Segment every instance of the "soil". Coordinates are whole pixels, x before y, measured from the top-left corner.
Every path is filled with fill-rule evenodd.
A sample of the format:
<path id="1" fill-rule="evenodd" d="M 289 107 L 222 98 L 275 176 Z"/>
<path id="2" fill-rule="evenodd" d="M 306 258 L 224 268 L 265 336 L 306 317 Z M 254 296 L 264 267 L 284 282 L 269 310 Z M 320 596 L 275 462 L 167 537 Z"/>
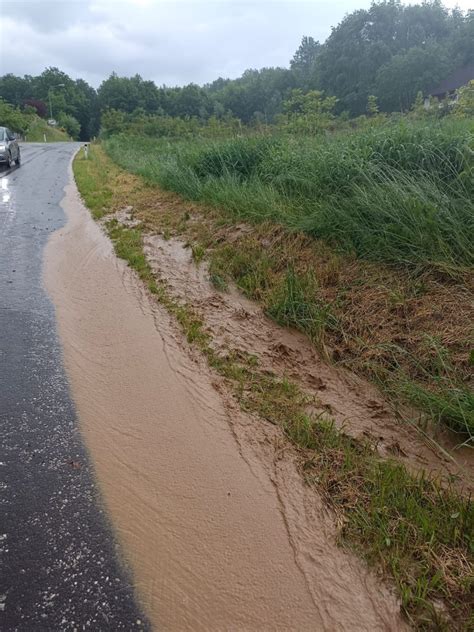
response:
<path id="1" fill-rule="evenodd" d="M 210 281 L 206 261 L 196 265 L 190 248 L 181 240 L 174 238 L 166 240 L 160 235 L 145 234 L 144 251 L 154 272 L 167 286 L 172 295 L 190 304 L 203 319 L 215 345 L 223 349 L 242 350 L 258 357 L 261 368 L 289 378 L 300 386 L 318 402 L 310 412 L 328 414 L 346 433 L 358 438 L 365 437 L 375 443 L 380 455 L 398 458 L 413 471 L 426 470 L 458 481 L 459 486 L 469 491 L 473 488 L 474 451 L 468 447 L 453 449 L 457 444 L 447 436 L 443 437 L 444 449 L 413 425 L 402 420 L 399 414 L 395 414 L 391 405 L 373 385 L 355 374 L 329 363 L 321 357 L 306 336 L 294 330 L 282 327 L 265 316 L 261 307 L 246 298 L 234 286 L 225 292 L 218 292 Z M 116 215 L 127 225 L 134 219 Z M 414 411 L 407 411 L 408 419 Z"/>

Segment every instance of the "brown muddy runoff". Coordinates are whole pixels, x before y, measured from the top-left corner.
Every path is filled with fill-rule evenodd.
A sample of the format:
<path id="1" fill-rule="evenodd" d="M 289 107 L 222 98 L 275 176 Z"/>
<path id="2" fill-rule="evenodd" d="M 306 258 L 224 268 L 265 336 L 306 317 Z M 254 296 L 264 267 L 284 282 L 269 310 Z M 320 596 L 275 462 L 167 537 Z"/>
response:
<path id="1" fill-rule="evenodd" d="M 334 521 L 317 495 L 301 481 L 290 446 L 276 427 L 242 413 L 201 359 L 191 355 L 166 311 L 151 302 L 133 273 L 114 254 L 110 242 L 81 203 L 71 177 L 63 203 L 69 223 L 53 235 L 46 249 L 45 283 L 55 305 L 67 370 L 80 421 L 80 426 L 94 464 L 101 491 L 125 557 L 132 569 L 138 594 L 156 630 L 224 630 L 404 630 L 397 601 L 361 561 L 336 546 Z"/>
<path id="2" fill-rule="evenodd" d="M 161 235 L 144 234 L 144 251 L 153 270 L 175 298 L 184 300 L 196 310 L 206 324 L 215 344 L 223 348 L 239 349 L 258 356 L 260 368 L 288 377 L 314 398 L 315 403 L 309 412 L 315 414 L 329 414 L 339 428 L 358 439 L 367 438 L 376 445 L 380 456 L 399 459 L 413 472 L 424 470 L 443 477 L 448 476 L 466 494 L 473 490 L 474 452 L 470 447 L 459 446 L 456 438 L 435 428 L 424 431 L 414 423 L 417 415 L 416 411 L 406 410 L 395 414 L 390 404 L 375 387 L 360 377 L 325 361 L 304 334 L 278 325 L 264 314 L 262 308 L 254 302 L 245 298 L 234 286 L 226 292 L 218 292 L 211 283 L 206 262 L 195 265 L 191 249 L 178 239 L 164 239 Z M 127 208 L 115 214 L 117 220 L 127 226 L 138 225 Z"/>

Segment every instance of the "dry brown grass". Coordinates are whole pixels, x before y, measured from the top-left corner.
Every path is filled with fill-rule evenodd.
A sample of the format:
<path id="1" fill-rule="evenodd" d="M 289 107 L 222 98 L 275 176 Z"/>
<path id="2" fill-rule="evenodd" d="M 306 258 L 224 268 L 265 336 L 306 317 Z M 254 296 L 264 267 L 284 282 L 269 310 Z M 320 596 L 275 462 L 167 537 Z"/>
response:
<path id="1" fill-rule="evenodd" d="M 184 201 L 175 194 L 154 189 L 142 192 L 139 200 L 134 200 L 134 216 L 142 221 L 146 230 L 159 232 L 167 236 L 178 235 L 189 242 L 202 244 L 211 260 L 227 249 L 228 253 L 245 252 L 257 262 L 263 255 L 272 262 L 266 290 L 258 287 L 251 297 L 267 305 L 272 291 L 291 265 L 298 274 L 315 273 L 320 298 L 329 305 L 340 327 L 326 331 L 326 343 L 333 359 L 372 379 L 383 379 L 386 372 L 396 367 L 412 379 L 426 381 L 427 375 L 439 369 L 437 347 L 447 350 L 450 363 L 459 380 L 468 381 L 472 375 L 469 353 L 474 345 L 474 278 L 456 279 L 442 278 L 431 271 L 413 272 L 358 260 L 337 254 L 325 245 L 302 234 L 291 234 L 282 227 L 271 224 L 252 225 L 227 223 L 218 212 Z"/>

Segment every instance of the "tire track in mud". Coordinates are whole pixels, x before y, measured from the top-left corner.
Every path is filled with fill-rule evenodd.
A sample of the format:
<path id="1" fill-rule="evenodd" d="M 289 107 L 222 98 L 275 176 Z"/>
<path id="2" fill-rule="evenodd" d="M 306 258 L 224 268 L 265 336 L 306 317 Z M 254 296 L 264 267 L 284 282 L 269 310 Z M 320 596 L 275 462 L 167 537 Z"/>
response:
<path id="1" fill-rule="evenodd" d="M 404 630 L 396 599 L 360 560 L 336 547 L 334 522 L 318 496 L 303 484 L 290 448 L 279 429 L 243 412 L 221 388 L 203 360 L 190 354 L 167 311 L 151 302 L 133 273 L 114 254 L 110 243 L 80 201 L 75 187 L 71 181 L 62 204 L 69 223 L 53 235 L 46 249 L 45 283 L 55 305 L 66 364 L 84 438 L 92 458 L 105 503 L 134 576 L 137 591 L 155 628 L 203 630 L 207 629 Z"/>

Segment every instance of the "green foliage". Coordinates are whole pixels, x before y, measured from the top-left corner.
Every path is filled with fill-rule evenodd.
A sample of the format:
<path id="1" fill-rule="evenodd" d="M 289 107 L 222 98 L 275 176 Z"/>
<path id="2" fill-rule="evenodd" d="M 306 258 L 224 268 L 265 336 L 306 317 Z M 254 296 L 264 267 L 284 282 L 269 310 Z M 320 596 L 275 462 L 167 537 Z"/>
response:
<path id="1" fill-rule="evenodd" d="M 283 107 L 286 117 L 280 117 L 278 123 L 281 128 L 293 133 L 299 133 L 316 134 L 328 128 L 330 124 L 334 119 L 333 111 L 338 100 L 333 96 L 326 97 L 322 91 L 311 90 L 305 93 L 300 89 L 294 89 L 283 103 Z"/>
<path id="2" fill-rule="evenodd" d="M 317 59 L 322 47 L 320 43 L 311 37 L 304 36 L 299 47 L 290 62 L 291 69 L 296 76 L 297 84 L 304 89 L 308 90 L 313 86 L 317 85 L 318 81 L 317 74 Z"/>
<path id="3" fill-rule="evenodd" d="M 326 240 L 339 248 L 370 259 L 403 265 L 431 265 L 453 271 L 473 264 L 474 217 L 473 186 L 473 138 L 470 123 L 447 121 L 435 125 L 421 122 L 387 124 L 329 138 L 240 138 L 220 142 L 156 143 L 129 138 L 114 138 L 107 142 L 107 151 L 121 165 L 185 196 L 221 206 L 239 216 L 259 222 L 271 218 L 288 226 Z"/>
<path id="4" fill-rule="evenodd" d="M 166 115 L 158 115 L 148 114 L 139 108 L 129 115 L 120 110 L 108 109 L 103 112 L 101 122 L 101 138 L 108 138 L 116 134 L 125 133 L 134 136 L 177 138 L 181 138 L 203 136 L 213 138 L 226 137 L 234 135 L 242 128 L 240 121 L 230 116 L 224 116 L 219 119 L 213 115 L 206 122 L 195 117 L 187 118 L 173 117 Z"/>
<path id="5" fill-rule="evenodd" d="M 317 60 L 320 84 L 319 88 L 338 97 L 340 111 L 347 110 L 353 115 L 362 114 L 365 110 L 368 94 L 376 94 L 383 110 L 394 111 L 410 107 L 418 90 L 426 91 L 435 83 L 446 76 L 450 70 L 465 63 L 468 49 L 467 38 L 460 40 L 461 35 L 474 20 L 473 13 L 462 14 L 458 11 L 449 11 L 439 2 L 430 2 L 412 6 L 393 1 L 373 3 L 369 9 L 355 11 L 345 17 L 328 38 Z"/>
<path id="6" fill-rule="evenodd" d="M 80 123 L 80 139 L 85 140 L 96 134 L 98 130 L 99 116 L 96 91 L 82 79 L 74 80 L 65 73 L 54 67 L 45 69 L 40 75 L 19 77 L 9 74 L 0 77 L 0 96 L 16 107 L 21 108 L 30 101 L 36 101 L 47 105 L 49 110 L 51 105 L 54 116 L 58 121 L 62 114 L 74 117 Z"/>
<path id="7" fill-rule="evenodd" d="M 277 141 L 271 138 L 260 137 L 246 139 L 238 138 L 213 145 L 209 145 L 197 154 L 190 165 L 199 178 L 214 177 L 218 178 L 228 175 L 244 180 L 249 178 L 256 170 L 270 149 Z"/>
<path id="8" fill-rule="evenodd" d="M 157 111 L 160 106 L 159 92 L 155 84 L 151 81 L 144 81 L 138 73 L 133 77 L 119 77 L 116 73 L 112 73 L 109 78 L 103 81 L 98 90 L 98 97 L 100 106 L 102 111 L 111 110 L 119 110 L 123 112 L 130 113 L 139 108 L 149 111 Z"/>
<path id="9" fill-rule="evenodd" d="M 458 100 L 454 106 L 453 112 L 456 117 L 461 118 L 470 119 L 474 118 L 474 79 L 469 82 L 469 84 L 459 89 L 458 94 Z"/>
<path id="10" fill-rule="evenodd" d="M 5 126 L 25 137 L 25 139 L 31 142 L 44 142 L 44 136 L 46 135 L 47 142 L 61 141 L 65 141 L 69 140 L 63 131 L 48 126 L 45 121 L 37 116 L 33 108 L 27 108 L 23 111 L 18 108 L 11 105 L 0 99 L 0 126 Z"/>
<path id="11" fill-rule="evenodd" d="M 46 142 L 66 142 L 70 140 L 67 134 L 60 128 L 49 126 L 46 121 L 36 116 L 34 116 L 31 120 L 25 134 L 25 140 L 29 142 L 44 142 L 46 136 Z"/>
<path id="12" fill-rule="evenodd" d="M 424 104 L 424 100 L 422 91 L 418 91 L 414 102 L 411 109 L 411 113 L 413 117 L 419 119 L 426 118 L 427 114 L 427 111 Z"/>
<path id="13" fill-rule="evenodd" d="M 7 103 L 2 99 L 0 97 L 0 126 L 5 126 L 16 132 L 23 134 L 25 133 L 31 120 L 31 114 L 23 113 L 17 108 Z"/>
<path id="14" fill-rule="evenodd" d="M 79 139 L 80 131 L 81 127 L 79 121 L 69 114 L 61 113 L 59 117 L 58 122 L 61 127 L 65 129 L 68 135 L 75 140 Z"/>
<path id="15" fill-rule="evenodd" d="M 346 16 L 322 45 L 310 36 L 304 36 L 288 68 L 276 67 L 246 70 L 241 77 L 232 80 L 220 78 L 202 87 L 192 83 L 182 87 L 159 87 L 137 74 L 131 77 L 121 77 L 114 73 L 104 80 L 97 91 L 80 79 L 74 80 L 56 67 L 46 68 L 41 75 L 20 77 L 9 74 L 0 77 L 0 97 L 20 108 L 32 100 L 52 108 L 54 119 L 62 114 L 72 116 L 80 122 L 80 140 L 86 140 L 98 134 L 101 115 L 104 135 L 120 131 L 106 112 L 121 111 L 128 122 L 130 116 L 138 126 L 140 112 L 142 133 L 158 136 L 178 136 L 168 119 L 193 120 L 194 129 L 212 119 L 219 121 L 230 118 L 255 127 L 274 124 L 278 120 L 296 131 L 315 133 L 327 128 L 334 112 L 354 117 L 365 115 L 369 96 L 376 97 L 381 112 L 408 111 L 418 91 L 425 93 L 452 71 L 474 60 L 474 12 L 449 11 L 438 0 L 410 6 L 395 0 L 380 0 L 366 10 L 358 10 Z M 302 96 L 309 94 L 308 111 L 298 113 L 297 117 L 289 117 L 288 102 L 295 99 L 295 90 L 300 90 Z"/>
<path id="16" fill-rule="evenodd" d="M 316 279 L 311 272 L 304 275 L 297 275 L 291 267 L 287 272 L 281 286 L 277 288 L 270 301 L 268 312 L 273 319 L 280 324 L 297 328 L 307 334 L 311 341 L 321 349 L 323 349 L 325 328 L 333 324 L 334 318 L 331 314 L 329 305 L 318 298 L 318 289 Z"/>
<path id="17" fill-rule="evenodd" d="M 379 109 L 377 97 L 374 95 L 370 95 L 368 96 L 367 105 L 367 113 L 371 116 L 375 116 L 379 113 Z"/>
<path id="18" fill-rule="evenodd" d="M 101 121 L 101 137 L 107 138 L 112 135 L 121 133 L 127 130 L 127 118 L 125 112 L 111 108 L 107 108 L 102 112 Z"/>
<path id="19" fill-rule="evenodd" d="M 375 87 L 384 111 L 407 111 L 412 104 L 418 92 L 429 90 L 447 76 L 452 68 L 452 62 L 445 48 L 435 43 L 430 43 L 419 47 L 414 47 L 393 56 L 388 63 L 379 68 L 376 76 Z"/>

